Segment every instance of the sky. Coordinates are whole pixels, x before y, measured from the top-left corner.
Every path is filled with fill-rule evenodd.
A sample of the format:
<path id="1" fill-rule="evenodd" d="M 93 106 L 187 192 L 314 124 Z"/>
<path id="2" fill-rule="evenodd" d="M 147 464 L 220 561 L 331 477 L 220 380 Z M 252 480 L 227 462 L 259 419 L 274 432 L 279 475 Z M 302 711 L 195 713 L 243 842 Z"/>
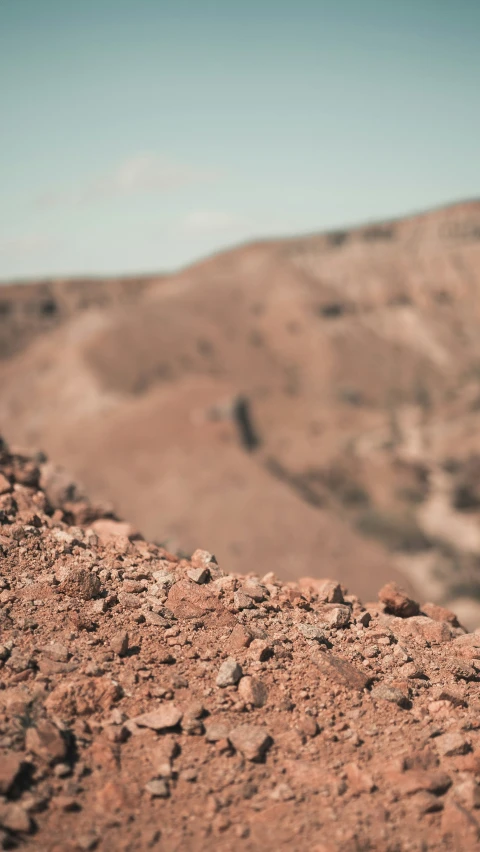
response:
<path id="1" fill-rule="evenodd" d="M 220 249 L 249 239 L 317 231 L 396 216 L 480 195 L 480 0 L 223 0 L 0 0 L 0 280 L 88 274 L 151 272 L 175 269 Z"/>

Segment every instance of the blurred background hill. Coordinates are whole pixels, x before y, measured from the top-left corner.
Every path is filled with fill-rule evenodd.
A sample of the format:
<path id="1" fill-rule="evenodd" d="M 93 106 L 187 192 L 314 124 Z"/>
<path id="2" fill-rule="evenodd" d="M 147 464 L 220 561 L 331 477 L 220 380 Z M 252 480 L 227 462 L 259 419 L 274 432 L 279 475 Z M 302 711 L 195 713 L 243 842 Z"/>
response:
<path id="1" fill-rule="evenodd" d="M 480 10 L 467 3 L 337 3 L 209 3 L 102 2 L 67 8 L 55 0 L 26 3 L 5 3 L 0 11 L 1 64 L 10 82 L 1 96 L 6 125 L 2 141 L 0 227 L 0 429 L 14 445 L 43 448 L 100 499 L 107 500 L 146 535 L 185 553 L 205 545 L 232 571 L 276 571 L 281 577 L 336 576 L 366 599 L 387 579 L 396 579 L 422 597 L 452 605 L 470 625 L 480 620 L 480 201 L 446 203 L 478 193 L 478 108 Z"/>

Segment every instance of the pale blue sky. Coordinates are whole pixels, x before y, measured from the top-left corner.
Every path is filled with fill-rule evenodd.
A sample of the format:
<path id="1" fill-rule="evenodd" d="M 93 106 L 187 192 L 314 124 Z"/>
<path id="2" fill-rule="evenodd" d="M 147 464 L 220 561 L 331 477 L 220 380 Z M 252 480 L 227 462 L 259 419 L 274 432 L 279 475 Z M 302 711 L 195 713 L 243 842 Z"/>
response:
<path id="1" fill-rule="evenodd" d="M 182 265 L 219 248 L 253 237 L 317 230 L 401 214 L 480 194 L 480 0 L 242 0 L 0 0 L 0 277 L 164 270 Z"/>

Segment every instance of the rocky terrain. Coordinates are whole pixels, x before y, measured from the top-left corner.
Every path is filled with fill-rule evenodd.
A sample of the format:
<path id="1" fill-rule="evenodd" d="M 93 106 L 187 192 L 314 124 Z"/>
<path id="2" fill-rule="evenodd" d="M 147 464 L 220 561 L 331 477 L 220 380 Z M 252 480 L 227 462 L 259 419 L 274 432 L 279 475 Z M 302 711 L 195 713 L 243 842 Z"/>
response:
<path id="1" fill-rule="evenodd" d="M 370 598 L 387 579 L 402 583 L 410 593 L 454 608 L 470 628 L 480 624 L 480 280 L 480 202 L 470 202 L 393 222 L 301 238 L 255 243 L 220 254 L 173 275 L 126 282 L 49 282 L 0 288 L 0 428 L 9 440 L 25 447 L 43 447 L 80 480 L 95 499 L 108 500 L 148 538 L 189 555 L 203 542 L 227 569 L 243 573 L 246 565 L 261 574 L 274 570 L 283 580 L 325 574 L 336 577 L 361 596 Z"/>
<path id="2" fill-rule="evenodd" d="M 245 561 L 243 573 L 229 573 L 204 549 L 185 559 L 143 539 L 130 524 L 118 520 L 107 507 L 91 503 L 44 455 L 29 456 L 0 444 L 0 844 L 6 849 L 24 848 L 42 852 L 115 852 L 282 849 L 316 852 L 471 850 L 480 849 L 480 632 L 467 633 L 453 613 L 432 603 L 417 603 L 393 582 L 383 586 L 377 600 L 364 604 L 334 579 L 323 579 L 321 558 L 316 577 L 283 583 L 260 563 Z"/>

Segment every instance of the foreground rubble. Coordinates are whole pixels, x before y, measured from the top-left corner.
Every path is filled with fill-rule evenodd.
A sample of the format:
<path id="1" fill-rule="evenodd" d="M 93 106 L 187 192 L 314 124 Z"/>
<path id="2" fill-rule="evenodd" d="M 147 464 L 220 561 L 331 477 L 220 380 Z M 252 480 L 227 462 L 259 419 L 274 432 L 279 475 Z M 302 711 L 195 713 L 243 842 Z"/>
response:
<path id="1" fill-rule="evenodd" d="M 245 565 L 245 577 L 226 573 L 211 554 L 198 549 L 188 561 L 142 540 L 129 525 L 116 520 L 105 508 L 92 506 L 44 460 L 10 452 L 4 444 L 0 449 L 0 846 L 54 852 L 161 850 L 235 850 L 286 849 L 332 852 L 480 849 L 480 633 L 467 634 L 451 612 L 431 604 L 417 605 L 392 583 L 380 591 L 379 601 L 365 606 L 334 581 L 305 578 L 298 583 L 281 583 L 261 565 Z"/>

